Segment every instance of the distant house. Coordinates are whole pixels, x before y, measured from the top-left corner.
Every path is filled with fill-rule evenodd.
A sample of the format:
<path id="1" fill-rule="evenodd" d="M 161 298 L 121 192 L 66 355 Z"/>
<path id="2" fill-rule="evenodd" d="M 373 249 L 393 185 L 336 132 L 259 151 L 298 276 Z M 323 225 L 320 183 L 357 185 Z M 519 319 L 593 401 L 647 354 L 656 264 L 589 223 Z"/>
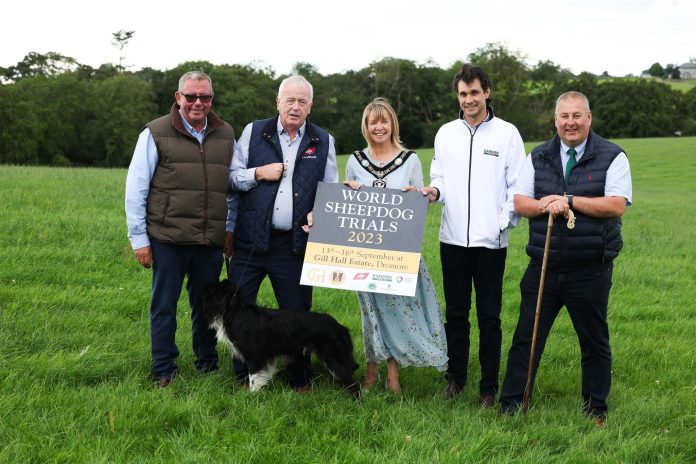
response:
<path id="1" fill-rule="evenodd" d="M 696 63 L 687 62 L 681 65 L 677 68 L 679 70 L 681 79 L 696 79 Z"/>

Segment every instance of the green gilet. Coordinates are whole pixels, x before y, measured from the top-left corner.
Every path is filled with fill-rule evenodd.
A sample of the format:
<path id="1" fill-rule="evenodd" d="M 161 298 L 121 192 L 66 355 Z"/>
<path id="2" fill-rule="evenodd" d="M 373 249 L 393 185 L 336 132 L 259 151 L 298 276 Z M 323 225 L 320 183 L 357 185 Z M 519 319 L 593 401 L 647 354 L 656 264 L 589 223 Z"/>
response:
<path id="1" fill-rule="evenodd" d="M 158 151 L 158 162 L 150 186 L 147 204 L 147 230 L 150 237 L 162 242 L 183 245 L 206 245 L 222 248 L 224 244 L 227 209 L 227 195 L 229 188 L 229 171 L 234 143 L 234 133 L 232 127 L 212 112 L 207 115 L 207 130 L 202 144 L 187 132 L 181 120 L 176 103 L 168 115 L 154 120 L 146 125 L 150 130 Z"/>

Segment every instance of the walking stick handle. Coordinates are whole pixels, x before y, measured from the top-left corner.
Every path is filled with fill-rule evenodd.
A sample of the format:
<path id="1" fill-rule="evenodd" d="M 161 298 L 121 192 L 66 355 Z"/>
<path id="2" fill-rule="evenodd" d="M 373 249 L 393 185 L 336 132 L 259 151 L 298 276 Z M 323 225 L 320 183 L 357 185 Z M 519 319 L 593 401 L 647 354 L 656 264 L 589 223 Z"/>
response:
<path id="1" fill-rule="evenodd" d="M 575 215 L 571 209 L 569 209 L 568 213 L 567 228 L 572 230 L 573 228 L 574 230 L 576 218 Z"/>

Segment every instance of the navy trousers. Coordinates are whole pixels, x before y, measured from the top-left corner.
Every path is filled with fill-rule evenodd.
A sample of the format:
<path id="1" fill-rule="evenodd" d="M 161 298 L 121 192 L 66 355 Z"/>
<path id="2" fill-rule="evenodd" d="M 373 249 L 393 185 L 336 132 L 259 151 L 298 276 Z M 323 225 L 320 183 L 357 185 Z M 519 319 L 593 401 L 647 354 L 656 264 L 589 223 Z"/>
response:
<path id="1" fill-rule="evenodd" d="M 279 310 L 304 311 L 310 311 L 312 304 L 312 286 L 299 285 L 304 257 L 293 254 L 291 232 L 274 232 L 270 237 L 268 251 L 264 254 L 254 253 L 253 250 L 235 250 L 228 276 L 233 284 L 239 287 L 239 294 L 242 301 L 248 304 L 255 304 L 263 278 L 268 277 L 272 286 Z M 301 361 L 288 363 L 289 381 L 290 385 L 296 388 L 308 385 L 312 373 L 310 356 L 306 355 Z M 235 358 L 233 367 L 238 380 L 246 381 L 248 374 L 246 364 Z"/>
<path id="2" fill-rule="evenodd" d="M 209 328 L 203 314 L 203 302 L 205 285 L 219 280 L 223 259 L 221 250 L 208 246 L 167 244 L 151 239 L 153 258 L 152 273 L 152 300 L 150 308 L 150 332 L 153 375 L 155 379 L 171 378 L 175 375 L 177 368 L 175 361 L 179 354 L 175 339 L 177 325 L 176 316 L 177 306 L 185 276 L 187 280 L 186 288 L 188 293 L 192 324 L 192 341 L 196 368 L 204 372 L 215 371 L 218 367 L 215 331 Z"/>
<path id="3" fill-rule="evenodd" d="M 482 247 L 473 247 L 469 248 L 441 243 L 440 250 L 443 278 L 443 285 L 446 304 L 446 318 L 445 329 L 447 340 L 449 361 L 448 375 L 461 385 L 466 384 L 470 346 L 470 330 L 469 313 L 471 308 L 472 282 L 476 293 L 476 309 L 479 331 L 479 359 L 481 367 L 481 377 L 479 388 L 481 395 L 497 395 L 502 337 L 500 314 L 502 301 L 502 287 L 507 249 L 490 249 Z"/>
<path id="4" fill-rule="evenodd" d="M 606 400 L 611 386 L 611 355 L 607 317 L 608 298 L 612 282 L 613 263 L 609 262 L 566 271 L 547 269 L 538 329 L 533 376 L 534 381 L 550 330 L 561 308 L 566 307 L 579 340 L 581 352 L 583 406 L 585 413 L 602 418 L 608 410 Z M 532 259 L 520 283 L 521 299 L 519 319 L 508 356 L 507 369 L 501 393 L 500 403 L 503 412 L 514 412 L 522 404 L 527 378 L 532 336 L 541 271 L 541 262 Z"/>

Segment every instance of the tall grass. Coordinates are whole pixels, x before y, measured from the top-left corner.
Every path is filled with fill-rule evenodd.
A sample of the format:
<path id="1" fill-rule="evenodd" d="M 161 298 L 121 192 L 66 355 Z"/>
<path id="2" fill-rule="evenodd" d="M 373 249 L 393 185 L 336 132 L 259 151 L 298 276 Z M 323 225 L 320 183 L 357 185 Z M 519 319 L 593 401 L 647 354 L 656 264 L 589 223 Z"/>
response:
<path id="1" fill-rule="evenodd" d="M 128 244 L 123 210 L 124 170 L 0 167 L 0 462 L 446 462 L 696 462 L 696 244 L 696 189 L 696 138 L 618 140 L 628 152 L 633 174 L 634 202 L 623 219 L 625 248 L 617 260 L 609 310 L 614 366 L 609 419 L 605 429 L 597 429 L 580 412 L 580 357 L 577 339 L 566 313 L 562 313 L 554 326 L 540 369 L 533 405 L 527 416 L 501 417 L 476 405 L 478 387 L 477 332 L 473 319 L 470 382 L 461 398 L 446 403 L 440 399 L 445 380 L 433 369 L 403 369 L 401 400 L 377 389 L 355 404 L 317 367 L 319 375 L 312 393 L 300 396 L 289 390 L 281 376 L 259 395 L 244 391 L 233 383 L 229 355 L 220 345 L 222 371 L 213 375 L 200 376 L 193 367 L 189 311 L 185 297 L 179 302 L 177 342 L 181 352 L 180 375 L 169 389 L 158 390 L 149 379 L 148 307 L 150 296 L 150 271 L 138 267 Z M 503 371 L 519 304 L 518 283 L 528 260 L 524 252 L 527 231 L 525 223 L 512 233 L 504 285 L 503 331 Z M 329 312 L 352 330 L 358 358 L 363 361 L 359 311 L 354 292 L 315 289 L 315 310 Z M 423 252 L 442 301 L 438 240 L 439 206 L 430 207 Z M 264 285 L 260 302 L 275 305 L 269 286 Z M 432 150 L 419 151 L 427 172 Z"/>

